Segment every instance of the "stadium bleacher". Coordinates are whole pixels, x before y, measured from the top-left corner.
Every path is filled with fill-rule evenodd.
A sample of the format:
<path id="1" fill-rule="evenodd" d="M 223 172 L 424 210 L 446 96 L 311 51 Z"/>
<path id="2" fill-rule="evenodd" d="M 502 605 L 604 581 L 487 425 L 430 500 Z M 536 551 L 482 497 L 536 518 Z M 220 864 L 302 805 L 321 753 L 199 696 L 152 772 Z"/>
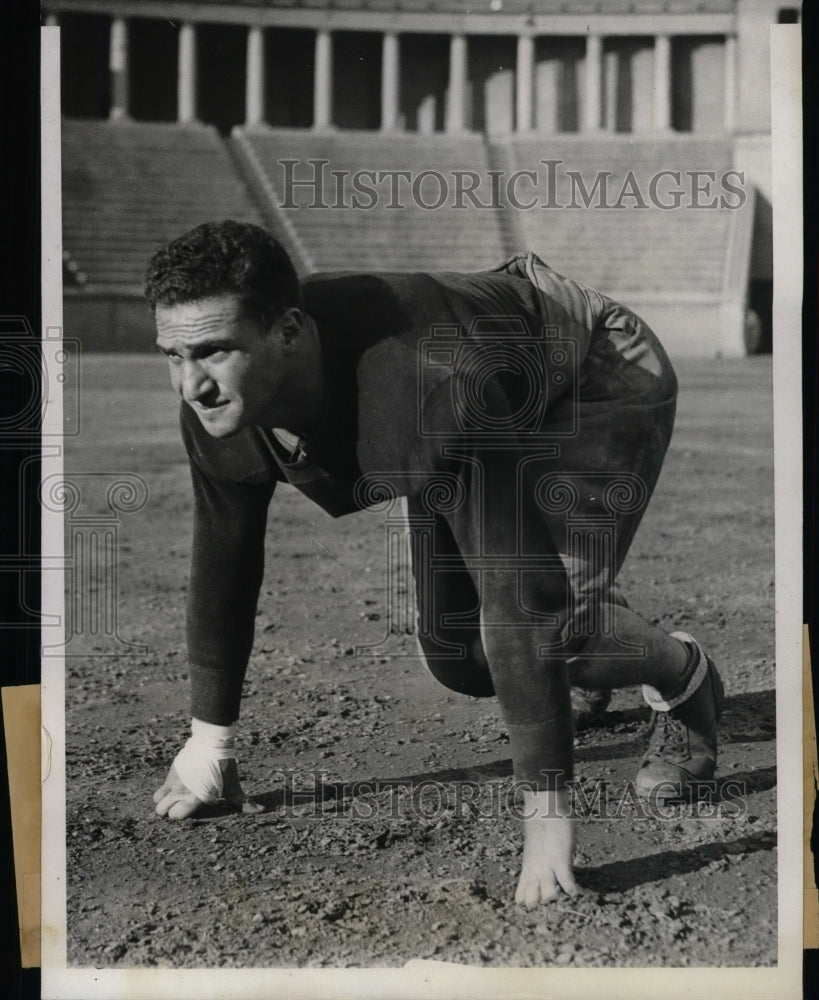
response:
<path id="1" fill-rule="evenodd" d="M 685 293 L 720 297 L 725 279 L 733 213 L 730 209 L 691 209 L 694 198 L 702 204 L 730 194 L 719 186 L 719 177 L 732 166 L 732 149 L 729 141 L 686 138 L 660 141 L 626 137 L 584 138 L 562 136 L 559 140 L 516 137 L 503 144 L 508 172 L 536 169 L 544 176 L 542 160 L 563 161 L 552 169 L 557 207 L 515 212 L 520 244 L 532 247 L 566 273 L 616 296 L 659 288 L 670 295 Z M 681 181 L 665 176 L 651 199 L 650 180 L 664 170 L 677 171 Z M 682 209 L 665 209 L 656 203 L 673 204 L 672 189 L 682 190 Z M 713 171 L 718 181 L 691 179 L 694 171 Z M 593 184 L 603 174 L 607 188 L 604 195 Z M 586 189 L 572 182 L 567 172 L 578 175 Z M 694 182 L 703 185 L 702 193 L 691 193 Z M 591 208 L 583 202 L 588 194 Z M 735 205 L 738 197 L 727 197 Z M 620 207 L 593 207 L 601 204 Z"/>
<path id="2" fill-rule="evenodd" d="M 213 127 L 68 120 L 63 127 L 64 272 L 77 328 L 94 343 L 106 343 L 105 326 L 124 330 L 115 348 L 144 341 L 144 318 L 138 298 L 145 266 L 154 249 L 197 223 L 218 217 L 265 224 L 284 244 L 301 274 L 339 270 L 476 270 L 489 267 L 520 249 L 534 249 L 552 266 L 632 306 L 687 353 L 700 353 L 725 342 L 725 330 L 740 338 L 745 313 L 754 207 L 753 188 L 749 189 L 742 209 L 691 210 L 691 171 L 710 171 L 716 178 L 697 198 L 707 203 L 727 193 L 718 180 L 732 165 L 732 147 L 728 140 L 688 136 L 659 140 L 632 136 L 486 137 L 480 134 L 432 135 L 238 128 L 225 139 Z M 478 200 L 490 200 L 485 179 L 494 171 L 506 181 L 518 170 L 538 174 L 538 199 L 547 199 L 543 160 L 561 160 L 555 171 L 558 207 L 521 209 L 506 207 L 478 208 L 466 197 L 461 208 L 453 211 L 453 183 L 458 171 L 469 171 L 485 183 Z M 410 180 L 398 184 L 400 208 L 390 208 L 392 189 L 379 183 L 372 208 L 363 194 L 353 208 L 352 176 L 359 171 L 431 173 L 414 191 Z M 664 169 L 680 171 L 685 209 L 661 209 L 648 198 L 651 178 Z M 607 204 L 617 204 L 630 170 L 645 208 L 628 192 L 618 207 L 593 208 L 602 194 L 593 185 L 605 173 Z M 569 171 L 582 179 L 592 207 L 570 208 L 572 200 L 585 197 L 567 187 Z M 444 180 L 447 201 L 440 210 L 429 208 L 443 191 L 433 173 Z M 534 194 L 524 186 L 518 192 L 522 200 Z M 285 169 L 298 184 L 286 186 Z M 672 182 L 659 195 L 667 200 Z M 324 186 L 314 184 L 319 169 Z"/>
<path id="3" fill-rule="evenodd" d="M 456 136 L 384 135 L 370 132 L 341 132 L 314 134 L 298 130 L 236 130 L 233 140 L 260 188 L 266 190 L 289 228 L 296 233 L 308 270 L 388 270 L 477 269 L 498 262 L 507 252 L 500 209 L 479 209 L 471 205 L 457 211 L 424 207 L 436 204 L 443 190 L 439 181 L 430 175 L 419 187 L 414 199 L 409 182 L 397 181 L 399 208 L 389 208 L 393 193 L 389 183 L 377 185 L 379 196 L 373 208 L 353 207 L 355 195 L 351 180 L 358 171 L 409 171 L 414 179 L 426 171 L 438 172 L 449 189 L 455 171 L 473 171 L 485 177 L 490 168 L 487 145 L 481 135 Z M 344 187 L 339 188 L 331 171 L 342 171 Z M 333 207 L 338 189 L 346 210 Z M 326 168 L 312 167 L 309 161 L 328 161 Z M 324 181 L 317 198 L 313 179 Z M 358 194 L 358 205 L 368 204 L 370 197 Z M 281 160 L 297 161 L 296 165 L 286 169 Z M 296 184 L 287 186 L 287 169 Z"/>
<path id="4" fill-rule="evenodd" d="M 315 134 L 293 130 L 235 130 L 232 156 L 215 129 L 201 126 L 68 121 L 64 124 L 64 244 L 71 272 L 92 287 L 138 285 L 151 250 L 188 227 L 215 216 L 269 224 L 299 261 L 301 271 L 356 269 L 475 269 L 492 264 L 516 249 L 529 246 L 579 278 L 607 291 L 640 291 L 651 285 L 672 293 L 690 291 L 718 295 L 723 285 L 731 211 L 667 211 L 649 202 L 649 179 L 661 170 L 686 170 L 724 171 L 731 167 L 731 144 L 718 140 L 655 141 L 620 138 L 585 140 L 579 137 L 494 139 L 490 148 L 482 136 L 384 136 L 367 132 Z M 500 166 L 506 178 L 516 171 L 536 171 L 544 200 L 545 160 L 560 160 L 555 172 L 558 208 L 478 209 L 465 197 L 460 211 L 430 209 L 442 188 L 432 176 L 420 187 L 421 205 L 402 179 L 398 191 L 402 209 L 389 208 L 390 185 L 378 184 L 379 199 L 373 208 L 352 207 L 351 177 L 358 171 L 436 171 L 449 185 L 447 206 L 452 205 L 455 172 L 471 171 L 483 178 Z M 641 166 L 634 177 L 647 208 L 637 208 L 638 198 L 624 196 L 621 209 L 593 207 L 602 195 L 592 187 L 601 172 L 606 174 L 608 203 L 615 203 L 635 162 Z M 567 172 L 578 174 L 593 202 L 581 212 L 571 209 L 584 195 L 571 187 Z M 333 206 L 339 189 L 331 171 L 343 171 L 345 211 Z M 299 183 L 286 192 L 284 160 L 297 161 L 289 175 Z M 533 186 L 519 188 L 521 201 L 532 197 Z M 490 198 L 486 184 L 477 196 L 484 202 Z M 322 189 L 311 185 L 321 171 Z M 326 167 L 310 167 L 310 161 L 326 161 Z M 661 190 L 666 201 L 672 181 Z"/>
<path id="5" fill-rule="evenodd" d="M 73 272 L 83 274 L 86 288 L 139 290 L 146 264 L 153 250 L 195 224 L 217 216 L 260 223 L 261 217 L 249 196 L 217 131 L 211 127 L 148 123 L 65 120 L 62 133 L 63 191 L 63 244 Z"/>

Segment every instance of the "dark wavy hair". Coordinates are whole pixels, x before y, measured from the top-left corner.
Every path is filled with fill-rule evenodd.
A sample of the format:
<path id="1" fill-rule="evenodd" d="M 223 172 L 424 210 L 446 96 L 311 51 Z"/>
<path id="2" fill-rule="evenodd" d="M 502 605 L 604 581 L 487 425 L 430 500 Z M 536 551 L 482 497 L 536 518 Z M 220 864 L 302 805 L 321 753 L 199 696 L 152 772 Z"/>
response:
<path id="1" fill-rule="evenodd" d="M 237 295 L 247 308 L 267 326 L 290 307 L 302 305 L 300 284 L 290 257 L 278 241 L 264 229 L 255 225 L 226 220 L 205 223 L 176 238 L 153 254 L 146 272 L 144 294 L 153 311 L 158 306 L 171 306 L 227 294 Z"/>

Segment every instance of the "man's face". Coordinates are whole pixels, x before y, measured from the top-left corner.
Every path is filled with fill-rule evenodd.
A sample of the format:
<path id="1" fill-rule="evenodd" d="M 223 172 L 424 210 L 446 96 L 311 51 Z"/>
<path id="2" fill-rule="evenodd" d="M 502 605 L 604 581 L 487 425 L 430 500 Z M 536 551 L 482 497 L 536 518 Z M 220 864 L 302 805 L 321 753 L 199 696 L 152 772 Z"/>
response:
<path id="1" fill-rule="evenodd" d="M 168 359 L 172 387 L 195 411 L 207 432 L 217 438 L 226 438 L 251 425 L 287 426 L 286 386 L 291 362 L 282 331 L 286 321 L 283 316 L 266 329 L 260 319 L 248 314 L 240 300 L 235 295 L 222 295 L 177 305 L 156 307 L 157 346 Z"/>

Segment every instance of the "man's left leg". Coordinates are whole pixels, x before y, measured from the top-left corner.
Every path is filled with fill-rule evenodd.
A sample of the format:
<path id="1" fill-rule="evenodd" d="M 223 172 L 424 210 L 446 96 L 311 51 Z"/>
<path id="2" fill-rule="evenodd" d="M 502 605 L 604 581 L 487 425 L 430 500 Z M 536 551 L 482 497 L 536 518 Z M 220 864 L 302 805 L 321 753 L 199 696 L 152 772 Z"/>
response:
<path id="1" fill-rule="evenodd" d="M 565 646 L 569 656 L 571 685 L 594 691 L 640 684 L 654 714 L 649 749 L 638 774 L 638 789 L 647 793 L 662 782 L 674 781 L 681 788 L 712 778 L 716 767 L 716 728 L 722 706 L 723 688 L 716 669 L 692 637 L 679 632 L 671 635 L 645 621 L 615 596 L 614 584 L 658 478 L 673 425 L 674 397 L 655 403 L 618 406 L 615 400 L 605 409 L 581 412 L 581 435 L 564 445 L 554 480 L 559 487 L 563 476 L 578 500 L 569 519 L 545 515 L 550 532 L 567 565 L 572 613 Z M 632 488 L 643 497 L 639 503 L 628 496 Z M 619 488 L 625 503 L 616 497 Z"/>
<path id="2" fill-rule="evenodd" d="M 594 688 L 607 684 L 614 688 L 642 684 L 645 699 L 653 710 L 650 743 L 636 778 L 637 791 L 647 795 L 656 794 L 663 798 L 673 798 L 696 789 L 698 783 L 709 781 L 714 777 L 717 757 L 717 728 L 724 700 L 724 689 L 717 669 L 692 636 L 680 632 L 669 634 L 646 622 L 630 609 L 611 607 L 615 633 L 588 639 L 574 663 L 573 680 L 582 686 Z M 644 652 L 624 653 L 623 640 L 643 648 Z"/>

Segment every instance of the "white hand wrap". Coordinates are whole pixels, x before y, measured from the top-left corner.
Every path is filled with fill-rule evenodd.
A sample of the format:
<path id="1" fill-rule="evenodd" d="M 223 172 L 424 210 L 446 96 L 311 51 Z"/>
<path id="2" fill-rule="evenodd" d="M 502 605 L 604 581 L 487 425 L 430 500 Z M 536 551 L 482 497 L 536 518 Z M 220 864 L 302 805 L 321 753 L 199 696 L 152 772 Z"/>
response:
<path id="1" fill-rule="evenodd" d="M 223 792 L 223 777 L 219 762 L 235 758 L 235 725 L 227 726 L 220 726 L 193 719 L 191 726 L 192 735 L 174 760 L 173 765 L 180 779 L 189 791 L 204 803 L 211 803 L 221 799 Z"/>

